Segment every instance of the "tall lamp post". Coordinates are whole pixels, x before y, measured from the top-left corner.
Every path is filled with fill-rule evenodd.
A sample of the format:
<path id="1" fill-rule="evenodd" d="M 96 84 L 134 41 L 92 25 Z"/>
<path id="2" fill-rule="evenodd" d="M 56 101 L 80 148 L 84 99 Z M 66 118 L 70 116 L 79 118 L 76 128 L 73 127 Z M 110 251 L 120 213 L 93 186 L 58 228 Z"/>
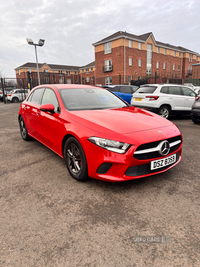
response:
<path id="1" fill-rule="evenodd" d="M 35 47 L 36 62 L 37 68 L 38 82 L 39 86 L 40 84 L 40 79 L 38 66 L 38 62 L 37 51 L 36 46 L 43 46 L 45 42 L 45 40 L 43 39 L 39 39 L 38 43 L 37 44 L 33 42 L 33 40 L 29 38 L 26 39 L 28 44 L 30 45 L 34 45 Z"/>

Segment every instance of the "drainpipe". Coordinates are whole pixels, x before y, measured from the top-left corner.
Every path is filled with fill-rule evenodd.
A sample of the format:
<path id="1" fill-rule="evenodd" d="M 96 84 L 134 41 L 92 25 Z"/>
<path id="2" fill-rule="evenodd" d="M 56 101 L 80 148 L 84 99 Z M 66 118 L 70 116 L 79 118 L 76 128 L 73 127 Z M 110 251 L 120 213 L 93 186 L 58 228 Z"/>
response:
<path id="1" fill-rule="evenodd" d="M 126 82 L 126 52 L 125 45 L 126 41 L 125 43 L 126 39 L 126 30 L 125 32 L 124 45 L 124 85 Z"/>

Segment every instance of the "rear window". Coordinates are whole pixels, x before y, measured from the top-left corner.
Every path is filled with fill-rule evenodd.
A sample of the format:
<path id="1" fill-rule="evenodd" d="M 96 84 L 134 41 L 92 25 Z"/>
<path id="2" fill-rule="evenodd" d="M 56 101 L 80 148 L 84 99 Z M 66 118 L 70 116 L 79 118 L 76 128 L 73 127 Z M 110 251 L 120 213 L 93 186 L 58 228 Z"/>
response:
<path id="1" fill-rule="evenodd" d="M 153 93 L 157 88 L 157 86 L 150 86 L 146 87 L 148 86 L 144 87 L 146 86 L 142 87 L 136 91 L 138 92 L 136 93 Z"/>

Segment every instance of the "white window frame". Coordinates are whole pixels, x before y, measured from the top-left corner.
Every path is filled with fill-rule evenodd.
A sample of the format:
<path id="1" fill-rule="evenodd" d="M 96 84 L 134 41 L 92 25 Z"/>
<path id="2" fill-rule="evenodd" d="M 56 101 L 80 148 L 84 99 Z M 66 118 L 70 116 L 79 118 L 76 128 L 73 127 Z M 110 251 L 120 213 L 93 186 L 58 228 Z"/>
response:
<path id="1" fill-rule="evenodd" d="M 107 71 L 112 71 L 112 60 L 110 59 L 106 60 L 104 62 L 104 70 Z"/>
<path id="2" fill-rule="evenodd" d="M 140 41 L 138 44 L 138 49 L 141 50 L 142 50 L 142 43 Z"/>
<path id="3" fill-rule="evenodd" d="M 67 84 L 71 84 L 71 79 L 67 79 Z"/>
<path id="4" fill-rule="evenodd" d="M 176 51 L 174 51 L 174 57 L 176 57 Z"/>
<path id="5" fill-rule="evenodd" d="M 178 65 L 178 71 L 182 70 L 181 69 L 181 65 Z"/>
<path id="6" fill-rule="evenodd" d="M 105 85 L 112 85 L 112 77 L 108 77 L 110 76 L 106 77 L 105 78 Z"/>
<path id="7" fill-rule="evenodd" d="M 141 67 L 141 59 L 138 59 L 138 67 Z"/>
<path id="8" fill-rule="evenodd" d="M 66 71 L 68 77 L 69 75 L 70 77 L 70 71 Z"/>
<path id="9" fill-rule="evenodd" d="M 179 58 L 181 58 L 182 54 L 183 53 L 179 52 Z"/>
<path id="10" fill-rule="evenodd" d="M 20 76 L 21 74 L 20 69 L 19 68 L 18 73 Z"/>
<path id="11" fill-rule="evenodd" d="M 132 58 L 129 58 L 129 66 L 132 66 Z"/>
<path id="12" fill-rule="evenodd" d="M 167 68 L 166 67 L 165 61 L 163 64 L 163 69 Z"/>
<path id="13" fill-rule="evenodd" d="M 90 77 L 86 77 L 86 83 L 89 83 L 90 81 Z"/>
<path id="14" fill-rule="evenodd" d="M 165 49 L 164 47 L 164 55 L 166 55 L 167 51 L 166 47 Z"/>
<path id="15" fill-rule="evenodd" d="M 156 62 L 156 68 L 159 69 L 159 62 Z"/>
<path id="16" fill-rule="evenodd" d="M 132 79 L 132 75 L 129 75 L 129 83 Z"/>
<path id="17" fill-rule="evenodd" d="M 86 74 L 89 74 L 89 68 L 86 68 Z"/>
<path id="18" fill-rule="evenodd" d="M 129 40 L 129 48 L 132 48 L 132 40 Z"/>
<path id="19" fill-rule="evenodd" d="M 108 54 L 111 53 L 111 42 L 108 42 L 104 44 L 104 54 Z"/>
<path id="20" fill-rule="evenodd" d="M 175 71 L 175 64 L 173 64 L 173 71 Z"/>
<path id="21" fill-rule="evenodd" d="M 157 53 L 160 53 L 160 49 L 161 48 L 157 47 Z"/>

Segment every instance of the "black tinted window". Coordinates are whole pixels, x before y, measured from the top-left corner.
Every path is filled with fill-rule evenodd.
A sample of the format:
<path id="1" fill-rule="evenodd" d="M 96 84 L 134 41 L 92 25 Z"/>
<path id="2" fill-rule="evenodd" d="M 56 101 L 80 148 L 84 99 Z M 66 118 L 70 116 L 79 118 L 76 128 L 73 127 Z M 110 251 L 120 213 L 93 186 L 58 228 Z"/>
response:
<path id="1" fill-rule="evenodd" d="M 163 93 L 168 94 L 168 88 L 169 87 L 165 86 L 163 87 L 162 87 L 160 92 Z"/>
<path id="2" fill-rule="evenodd" d="M 33 92 L 28 99 L 28 101 L 32 102 L 33 103 L 41 105 L 39 104 L 41 104 L 41 100 L 43 92 L 44 92 L 44 88 L 40 88 L 33 91 Z"/>
<path id="3" fill-rule="evenodd" d="M 182 87 L 174 86 L 169 86 L 169 94 L 178 95 L 182 95 L 181 88 Z"/>
<path id="4" fill-rule="evenodd" d="M 131 94 L 132 92 L 129 86 L 121 86 L 119 91 L 125 93 L 127 93 Z"/>
<path id="5" fill-rule="evenodd" d="M 118 92 L 120 88 L 120 86 L 116 86 L 114 87 L 109 87 L 108 89 L 112 91 Z"/>
<path id="6" fill-rule="evenodd" d="M 155 91 L 157 87 L 155 86 L 150 86 L 146 87 L 148 86 L 144 87 L 146 86 L 142 87 L 136 91 L 138 92 L 136 93 L 153 93 Z"/>

